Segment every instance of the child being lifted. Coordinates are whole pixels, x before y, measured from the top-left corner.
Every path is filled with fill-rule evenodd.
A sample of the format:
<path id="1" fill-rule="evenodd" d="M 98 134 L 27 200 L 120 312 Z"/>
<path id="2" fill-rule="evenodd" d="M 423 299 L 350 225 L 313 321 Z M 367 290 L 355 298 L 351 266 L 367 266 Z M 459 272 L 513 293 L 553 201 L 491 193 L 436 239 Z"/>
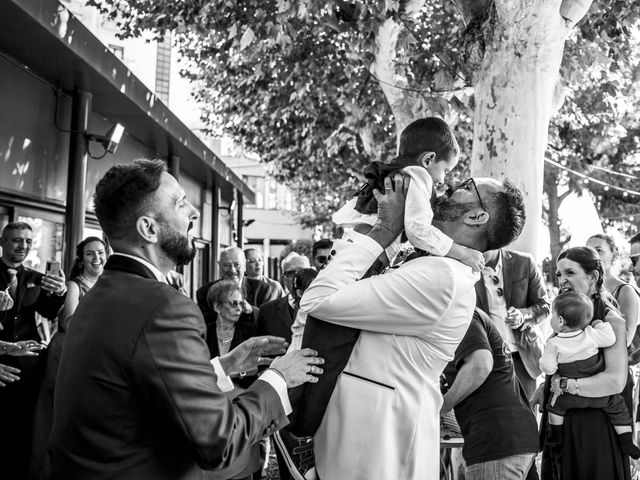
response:
<path id="1" fill-rule="evenodd" d="M 430 117 L 414 121 L 401 132 L 398 156 L 391 163 L 373 162 L 364 170 L 367 181 L 350 201 L 333 216 L 334 222 L 343 226 L 354 227 L 355 232 L 366 233 L 375 222 L 378 204 L 372 192 L 384 190 L 384 178 L 399 172 L 411 177 L 405 203 L 404 225 L 406 237 L 419 254 L 428 254 L 455 258 L 479 272 L 484 266 L 484 256 L 478 251 L 459 245 L 432 225 L 433 213 L 430 202 L 435 200 L 434 184 L 443 184 L 446 177 L 457 164 L 460 150 L 454 135 L 447 123 L 438 118 Z M 312 439 L 321 422 L 338 378 L 346 365 L 359 335 L 360 330 L 329 323 L 309 316 L 304 327 L 302 347 L 315 349 L 325 359 L 324 370 L 317 383 L 310 383 L 289 392 L 293 410 L 289 417 L 290 424 L 275 435 L 276 444 L 294 479 L 299 480 L 315 478 L 315 464 Z M 378 260 L 362 278 L 381 272 L 399 249 L 400 243 L 400 237 L 386 251 L 386 258 Z M 475 188 L 473 181 L 467 181 L 464 188 Z"/>

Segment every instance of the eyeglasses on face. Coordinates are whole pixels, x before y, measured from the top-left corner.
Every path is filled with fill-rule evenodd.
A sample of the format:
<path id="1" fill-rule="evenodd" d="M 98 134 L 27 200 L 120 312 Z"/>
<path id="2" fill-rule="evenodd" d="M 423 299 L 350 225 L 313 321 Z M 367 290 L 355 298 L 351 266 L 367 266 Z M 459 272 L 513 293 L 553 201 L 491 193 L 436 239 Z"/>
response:
<path id="1" fill-rule="evenodd" d="M 485 207 L 476 184 L 474 179 L 471 177 L 466 180 L 460 183 L 455 187 L 449 185 L 444 194 L 445 196 L 450 197 L 456 190 L 460 190 L 462 189 L 471 191 L 473 189 L 477 197 L 481 207 L 483 210 L 487 211 Z"/>
<path id="2" fill-rule="evenodd" d="M 315 259 L 319 264 L 324 264 L 327 262 L 328 256 L 320 255 L 318 256 L 316 256 Z"/>
<path id="3" fill-rule="evenodd" d="M 296 274 L 297 270 L 293 269 L 294 270 L 288 270 L 283 272 L 283 277 L 291 278 Z"/>
<path id="4" fill-rule="evenodd" d="M 235 300 L 233 301 L 224 301 L 221 303 L 227 304 L 231 307 L 236 308 L 242 305 L 242 301 Z"/>

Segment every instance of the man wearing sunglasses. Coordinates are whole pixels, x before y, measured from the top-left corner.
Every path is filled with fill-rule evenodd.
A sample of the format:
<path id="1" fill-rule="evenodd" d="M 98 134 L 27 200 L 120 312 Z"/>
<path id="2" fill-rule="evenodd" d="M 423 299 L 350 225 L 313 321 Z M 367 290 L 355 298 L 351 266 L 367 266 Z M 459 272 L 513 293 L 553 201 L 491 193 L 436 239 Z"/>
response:
<path id="1" fill-rule="evenodd" d="M 319 271 L 325 264 L 330 256 L 333 243 L 331 239 L 321 239 L 313 244 L 312 251 L 312 262 L 314 267 Z"/>
<path id="2" fill-rule="evenodd" d="M 351 233 L 348 238 L 335 242 L 331 260 L 307 290 L 301 301 L 301 309 L 309 314 L 302 346 L 312 345 L 311 316 L 342 327 L 359 329 L 360 333 L 346 365 L 336 383 L 319 428 L 313 439 L 318 478 L 334 479 L 343 478 L 376 480 L 391 479 L 413 480 L 438 477 L 439 413 L 442 397 L 437 387 L 439 376 L 467 330 L 475 305 L 474 285 L 479 277 L 471 268 L 451 258 L 419 255 L 385 274 L 362 279 L 363 275 L 402 231 L 406 180 L 397 175 L 385 180 L 385 194 L 375 191 L 378 204 L 378 221 L 367 235 Z M 476 179 L 465 182 L 435 202 L 433 224 L 457 243 L 481 251 L 499 248 L 512 242 L 521 232 L 525 220 L 523 196 L 511 183 L 489 179 Z M 330 361 L 331 347 L 327 347 L 324 357 Z M 316 320 L 316 332 L 323 323 Z M 305 398 L 316 391 L 306 390 Z"/>

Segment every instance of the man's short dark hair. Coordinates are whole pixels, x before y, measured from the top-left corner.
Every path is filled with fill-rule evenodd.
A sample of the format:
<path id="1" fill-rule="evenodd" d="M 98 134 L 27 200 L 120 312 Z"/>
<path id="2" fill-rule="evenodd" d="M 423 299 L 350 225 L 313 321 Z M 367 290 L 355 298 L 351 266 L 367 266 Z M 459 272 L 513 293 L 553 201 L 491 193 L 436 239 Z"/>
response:
<path id="1" fill-rule="evenodd" d="M 496 192 L 492 193 L 487 196 L 487 202 L 491 211 L 487 229 L 486 250 L 495 250 L 508 245 L 514 241 L 520 234 L 525 224 L 526 217 L 524 199 L 522 194 L 518 188 L 506 178 L 503 183 L 503 191 Z"/>
<path id="2" fill-rule="evenodd" d="M 3 228 L 2 233 L 3 238 L 5 234 L 5 233 L 9 231 L 15 231 L 28 230 L 32 232 L 33 232 L 33 230 L 30 224 L 29 224 L 25 222 L 15 221 L 9 223 Z"/>
<path id="3" fill-rule="evenodd" d="M 585 294 L 573 292 L 566 292 L 560 294 L 554 298 L 552 305 L 554 313 L 563 318 L 564 323 L 570 328 L 575 329 L 581 329 L 587 326 L 590 322 L 593 316 L 593 301 Z"/>
<path id="4" fill-rule="evenodd" d="M 435 161 L 448 161 L 460 154 L 460 149 L 457 141 L 449 125 L 442 119 L 435 117 L 426 117 L 428 118 L 419 119 L 408 125 L 401 133 L 399 145 L 399 155 L 414 157 L 422 153 L 430 151 L 436 154 Z"/>
<path id="5" fill-rule="evenodd" d="M 637 233 L 633 236 L 630 238 L 629 243 L 632 244 L 636 243 L 640 243 L 640 232 L 638 233 Z"/>
<path id="6" fill-rule="evenodd" d="M 328 239 L 324 238 L 326 239 L 321 239 L 315 242 L 312 247 L 312 257 L 315 258 L 316 254 L 319 249 L 323 249 L 332 248 L 334 242 L 330 239 Z"/>
<path id="7" fill-rule="evenodd" d="M 134 234 L 136 220 L 146 212 L 153 200 L 151 195 L 159 189 L 162 174 L 167 171 L 165 163 L 160 160 L 137 160 L 130 164 L 124 165 L 116 165 L 110 168 L 96 186 L 96 191 L 94 196 L 95 212 L 101 227 L 109 239 L 124 239 Z"/>

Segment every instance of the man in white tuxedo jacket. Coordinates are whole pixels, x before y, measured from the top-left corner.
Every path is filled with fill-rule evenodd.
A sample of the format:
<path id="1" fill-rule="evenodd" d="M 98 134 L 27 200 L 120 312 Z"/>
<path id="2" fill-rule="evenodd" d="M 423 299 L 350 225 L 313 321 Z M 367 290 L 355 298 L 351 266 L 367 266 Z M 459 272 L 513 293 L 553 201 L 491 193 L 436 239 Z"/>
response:
<path id="1" fill-rule="evenodd" d="M 323 480 L 426 480 L 439 478 L 439 412 L 442 402 L 439 386 L 439 377 L 465 333 L 472 318 L 475 302 L 474 284 L 480 276 L 465 265 L 448 257 L 420 256 L 382 275 L 359 280 L 372 264 L 403 230 L 404 193 L 408 182 L 399 175 L 385 180 L 385 194 L 376 193 L 379 204 L 379 220 L 367 235 L 351 233 L 349 239 L 335 242 L 332 258 L 305 293 L 300 307 L 309 314 L 332 323 L 362 330 L 345 369 L 339 377 L 320 427 L 314 438 L 317 474 Z M 511 183 L 488 179 L 476 179 L 435 203 L 433 224 L 459 244 L 482 251 L 499 248 L 513 241 L 521 232 L 525 220 L 523 196 Z"/>

